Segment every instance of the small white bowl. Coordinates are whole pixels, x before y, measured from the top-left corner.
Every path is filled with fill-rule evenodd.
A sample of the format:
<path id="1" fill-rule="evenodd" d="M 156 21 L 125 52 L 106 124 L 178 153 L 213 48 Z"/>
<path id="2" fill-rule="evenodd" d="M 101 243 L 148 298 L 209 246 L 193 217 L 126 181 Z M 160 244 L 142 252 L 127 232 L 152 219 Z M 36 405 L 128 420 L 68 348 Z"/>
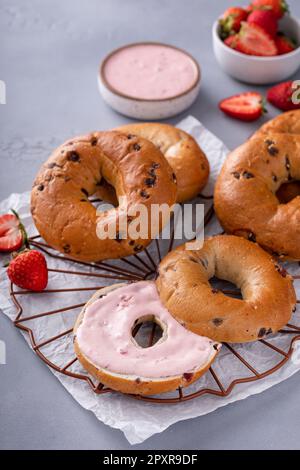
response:
<path id="1" fill-rule="evenodd" d="M 297 41 L 298 47 L 293 52 L 279 56 L 265 57 L 246 55 L 228 47 L 221 39 L 219 34 L 220 30 L 219 22 L 217 20 L 213 26 L 213 44 L 214 52 L 218 62 L 225 72 L 235 78 L 243 82 L 254 84 L 266 84 L 283 81 L 295 73 L 300 66 L 300 24 L 297 18 L 286 15 L 280 22 L 280 31 L 284 32 Z"/>
<path id="2" fill-rule="evenodd" d="M 118 112 L 129 117 L 141 120 L 152 120 L 165 119 L 176 115 L 190 107 L 197 97 L 199 92 L 201 76 L 199 64 L 190 54 L 183 50 L 166 44 L 155 42 L 144 42 L 126 45 L 113 51 L 107 55 L 101 63 L 98 75 L 98 84 L 100 92 L 105 102 Z M 194 62 L 197 71 L 195 79 L 191 87 L 182 93 L 170 98 L 162 99 L 142 99 L 129 96 L 120 92 L 109 84 L 105 77 L 104 70 L 107 60 L 115 53 L 124 48 L 136 45 L 137 44 L 157 44 L 173 48 L 179 50 L 187 55 Z"/>

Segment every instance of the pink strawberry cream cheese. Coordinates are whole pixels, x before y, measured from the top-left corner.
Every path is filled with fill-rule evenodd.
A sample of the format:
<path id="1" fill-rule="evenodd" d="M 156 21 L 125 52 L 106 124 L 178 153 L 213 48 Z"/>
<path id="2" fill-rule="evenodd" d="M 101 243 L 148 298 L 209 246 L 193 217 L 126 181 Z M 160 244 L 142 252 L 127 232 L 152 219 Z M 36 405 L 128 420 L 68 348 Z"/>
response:
<path id="1" fill-rule="evenodd" d="M 188 54 L 181 50 L 162 44 L 142 43 L 127 46 L 116 51 L 111 54 L 104 63 L 103 74 L 106 84 L 116 92 L 122 95 L 133 98 L 144 100 L 161 100 L 168 99 L 183 94 L 193 88 L 199 77 L 199 70 L 197 64 Z"/>
<path id="2" fill-rule="evenodd" d="M 221 345 L 205 337 L 199 336 L 187 330 L 175 320 L 161 302 L 154 281 L 142 281 L 117 288 L 87 307 L 81 323 L 77 331 L 77 341 L 82 353 L 98 367 L 114 372 L 130 376 L 141 376 L 149 378 L 158 378 L 179 375 L 197 370 L 204 366 L 215 354 L 215 348 L 219 349 Z M 137 344 L 131 334 L 136 321 L 146 316 L 153 316 L 163 328 L 163 335 L 157 343 L 148 348 L 143 348 Z"/>

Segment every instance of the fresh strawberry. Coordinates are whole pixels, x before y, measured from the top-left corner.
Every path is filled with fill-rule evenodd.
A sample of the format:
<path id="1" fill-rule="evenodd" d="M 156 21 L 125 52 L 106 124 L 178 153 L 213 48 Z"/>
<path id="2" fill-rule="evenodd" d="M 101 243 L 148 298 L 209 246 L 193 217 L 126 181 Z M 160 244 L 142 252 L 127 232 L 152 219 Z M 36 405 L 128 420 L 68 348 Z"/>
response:
<path id="1" fill-rule="evenodd" d="M 248 16 L 247 21 L 248 23 L 254 25 L 252 24 L 257 25 L 259 26 L 267 32 L 270 36 L 275 37 L 276 34 L 278 29 L 278 21 L 275 15 L 272 11 L 266 10 L 255 10 Z"/>
<path id="2" fill-rule="evenodd" d="M 235 49 L 237 43 L 238 37 L 237 33 L 229 36 L 224 40 L 224 42 L 228 47 Z"/>
<path id="3" fill-rule="evenodd" d="M 264 101 L 263 96 L 256 92 L 246 92 L 241 94 L 235 95 L 224 100 L 219 103 L 219 108 L 226 114 L 234 118 L 244 121 L 253 121 L 259 119 L 265 111 L 264 105 Z"/>
<path id="4" fill-rule="evenodd" d="M 278 33 L 275 39 L 276 46 L 278 50 L 278 54 L 280 55 L 284 54 L 289 53 L 296 49 L 297 46 L 294 40 L 293 40 L 282 33 Z"/>
<path id="5" fill-rule="evenodd" d="M 296 109 L 300 109 L 300 104 L 296 104 L 292 102 L 292 97 L 296 90 L 292 86 L 294 81 L 287 81 L 274 86 L 268 91 L 267 96 L 268 101 L 274 106 L 280 109 L 280 110 L 287 111 Z"/>
<path id="6" fill-rule="evenodd" d="M 27 236 L 23 225 L 20 221 L 18 214 L 12 210 L 13 214 L 5 214 L 0 217 L 0 252 L 10 252 L 18 250 L 22 245 L 25 240 L 27 240 Z"/>
<path id="7" fill-rule="evenodd" d="M 238 51 L 249 55 L 264 56 L 272 56 L 277 55 L 277 50 L 276 45 L 274 39 L 259 26 L 243 22 L 242 25 L 236 47 Z"/>
<path id="8" fill-rule="evenodd" d="M 48 273 L 46 261 L 44 255 L 40 252 L 36 250 L 25 250 L 20 253 L 15 255 L 15 256 L 10 263 L 7 269 L 7 273 L 10 280 L 20 288 L 33 291 L 41 291 L 46 288 L 48 281 Z"/>
<path id="9" fill-rule="evenodd" d="M 247 19 L 248 13 L 243 8 L 237 7 L 232 7 L 227 9 L 223 15 L 220 21 L 221 31 L 221 37 L 224 39 L 231 34 L 240 30 L 241 22 Z"/>
<path id="10" fill-rule="evenodd" d="M 285 13 L 289 11 L 288 3 L 284 0 L 253 0 L 251 4 L 252 9 L 258 9 L 269 10 L 273 11 L 278 20 L 279 19 L 283 17 Z"/>

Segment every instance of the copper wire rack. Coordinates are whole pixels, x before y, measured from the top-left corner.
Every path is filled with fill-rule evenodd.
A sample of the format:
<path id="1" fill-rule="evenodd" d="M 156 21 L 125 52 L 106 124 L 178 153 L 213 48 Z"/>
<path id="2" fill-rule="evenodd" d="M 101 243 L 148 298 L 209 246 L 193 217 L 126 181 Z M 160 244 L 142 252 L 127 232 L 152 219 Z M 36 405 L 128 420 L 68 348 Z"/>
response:
<path id="1" fill-rule="evenodd" d="M 43 241 L 39 234 L 29 238 L 30 246 L 43 252 L 46 256 L 49 269 L 49 278 L 51 286 L 51 275 L 59 276 L 61 274 L 68 277 L 69 287 L 57 289 L 47 289 L 39 293 L 22 290 L 17 290 L 15 285 L 10 284 L 10 294 L 17 310 L 13 325 L 28 334 L 31 346 L 38 357 L 56 372 L 87 383 L 93 392 L 97 394 L 118 393 L 95 381 L 93 377 L 84 372 L 80 373 L 71 369 L 78 361 L 74 352 L 74 357 L 66 363 L 62 365 L 53 362 L 42 349 L 53 342 L 72 338 L 73 328 L 55 334 L 43 341 L 39 342 L 35 335 L 34 320 L 39 318 L 58 315 L 67 312 L 79 312 L 86 302 L 61 307 L 54 310 L 44 311 L 32 314 L 24 309 L 20 299 L 24 296 L 42 295 L 47 298 L 58 293 L 86 292 L 89 296 L 105 285 L 97 285 L 96 281 L 107 280 L 125 282 L 134 282 L 156 278 L 157 267 L 163 255 L 172 250 L 174 239 L 172 235 L 164 254 L 162 251 L 159 240 L 155 239 L 152 243 L 152 252 L 147 248 L 141 252 L 130 257 L 119 260 L 117 265 L 107 261 L 91 263 L 76 261 L 57 252 Z M 194 387 L 180 388 L 171 396 L 164 394 L 157 396 L 151 396 L 127 395 L 134 399 L 159 404 L 181 403 L 205 395 L 212 395 L 220 397 L 227 397 L 237 385 L 261 380 L 277 371 L 285 365 L 292 355 L 294 342 L 300 339 L 300 326 L 294 321 L 274 335 L 285 338 L 283 347 L 273 344 L 271 339 L 262 339 L 257 342 L 261 347 L 271 349 L 278 357 L 274 365 L 265 370 L 258 370 L 251 360 L 245 358 L 243 346 L 223 343 L 223 347 L 230 356 L 230 360 L 237 360 L 244 370 L 241 375 L 226 383 L 218 370 L 218 363 L 221 359 L 219 354 L 209 370 L 211 386 L 203 385 L 200 380 L 193 384 Z M 86 277 L 96 285 L 87 287 L 72 287 L 72 276 Z M 157 326 L 154 322 L 148 335 L 148 347 L 153 344 Z M 214 215 L 212 205 L 205 215 L 205 226 Z M 221 288 L 225 294 L 235 296 L 239 295 L 237 290 Z M 51 259 L 59 260 L 61 268 L 51 268 Z M 69 269 L 69 262 L 78 267 L 78 270 Z M 138 333 L 139 324 L 133 331 L 133 336 Z M 83 269 L 87 267 L 92 268 L 93 273 Z M 300 279 L 300 275 L 294 276 L 294 280 Z M 31 322 L 34 326 L 29 327 L 27 322 Z"/>

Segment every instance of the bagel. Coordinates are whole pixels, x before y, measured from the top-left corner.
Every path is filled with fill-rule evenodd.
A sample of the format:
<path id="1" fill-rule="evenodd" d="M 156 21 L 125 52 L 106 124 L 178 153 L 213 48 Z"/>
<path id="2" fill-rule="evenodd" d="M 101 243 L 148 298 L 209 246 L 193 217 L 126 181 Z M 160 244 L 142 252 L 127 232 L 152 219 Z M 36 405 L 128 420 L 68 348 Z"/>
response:
<path id="1" fill-rule="evenodd" d="M 215 212 L 222 226 L 227 233 L 238 235 L 257 241 L 262 247 L 283 259 L 300 260 L 300 201 L 298 184 L 293 184 L 300 180 L 300 136 L 295 133 L 265 133 L 261 130 L 245 143 L 229 154 L 217 179 L 214 194 Z M 269 124 L 269 128 L 276 127 L 281 123 L 281 129 L 297 130 L 295 116 L 300 117 L 295 111 L 285 116 L 281 116 Z M 285 128 L 282 124 L 288 120 L 289 124 Z M 289 183 L 293 183 L 290 188 Z"/>
<path id="2" fill-rule="evenodd" d="M 279 115 L 273 119 L 265 123 L 254 135 L 256 136 L 260 134 L 275 133 L 280 133 L 293 134 L 300 135 L 300 110 L 294 110 L 292 111 L 286 112 Z"/>
<path id="3" fill-rule="evenodd" d="M 284 204 L 289 202 L 293 199 L 298 196 L 300 196 L 300 182 L 296 181 L 293 182 L 284 184 L 283 184 L 276 193 L 276 195 L 280 202 Z"/>
<path id="4" fill-rule="evenodd" d="M 161 221 L 151 221 L 151 204 L 167 204 L 171 207 L 176 200 L 177 189 L 174 175 L 170 166 L 160 151 L 150 142 L 140 137 L 129 136 L 116 131 L 98 132 L 69 140 L 56 149 L 38 173 L 33 186 L 31 196 L 31 211 L 36 226 L 41 236 L 53 247 L 72 258 L 84 261 L 96 261 L 111 258 L 118 258 L 137 253 L 151 242 L 151 229 L 156 228 L 158 232 L 162 227 Z M 98 238 L 96 231 L 97 226 L 107 227 L 117 219 L 117 230 L 120 216 L 127 209 L 133 208 L 142 203 L 147 208 L 148 222 L 148 238 L 133 239 L 128 236 L 122 238 L 117 231 L 115 239 L 105 238 Z M 117 208 L 99 214 L 88 198 L 95 193 L 103 179 L 115 187 L 118 199 L 122 196 L 127 196 L 128 206 L 123 203 Z M 133 222 L 128 217 L 128 223 Z"/>
<path id="5" fill-rule="evenodd" d="M 151 395 L 165 392 L 189 385 L 199 378 L 209 367 L 219 350 L 221 345 L 207 338 L 198 336 L 184 329 L 169 313 L 162 305 L 154 281 L 142 281 L 137 283 L 125 284 L 117 284 L 99 290 L 84 307 L 77 320 L 74 329 L 74 346 L 77 357 L 87 371 L 108 387 L 126 393 L 144 395 Z M 152 319 L 159 323 L 163 331 L 163 336 L 153 346 L 146 348 L 139 346 L 132 335 L 133 328 L 141 322 Z"/>
<path id="6" fill-rule="evenodd" d="M 187 328 L 193 332 L 221 342 L 248 342 L 260 339 L 271 333 L 276 332 L 288 322 L 296 303 L 296 298 L 291 277 L 275 262 L 273 258 L 256 244 L 248 241 L 240 237 L 228 235 L 219 235 L 206 240 L 201 250 L 188 250 L 184 245 L 169 253 L 161 262 L 159 268 L 159 276 L 156 282 L 160 297 L 165 306 L 173 316 Z M 214 277 L 229 281 L 241 289 L 242 299 L 229 297 L 211 286 L 209 280 Z"/>
<path id="7" fill-rule="evenodd" d="M 192 136 L 185 132 L 168 124 L 154 123 L 136 123 L 122 126 L 116 129 L 127 134 L 142 137 L 151 141 L 156 147 L 160 149 L 168 161 L 176 176 L 177 182 L 177 202 L 184 202 L 197 196 L 207 183 L 209 172 L 209 164 L 206 156 Z M 106 185 L 98 189 L 98 194 L 102 199 L 115 203 L 115 198 L 110 188 Z"/>

